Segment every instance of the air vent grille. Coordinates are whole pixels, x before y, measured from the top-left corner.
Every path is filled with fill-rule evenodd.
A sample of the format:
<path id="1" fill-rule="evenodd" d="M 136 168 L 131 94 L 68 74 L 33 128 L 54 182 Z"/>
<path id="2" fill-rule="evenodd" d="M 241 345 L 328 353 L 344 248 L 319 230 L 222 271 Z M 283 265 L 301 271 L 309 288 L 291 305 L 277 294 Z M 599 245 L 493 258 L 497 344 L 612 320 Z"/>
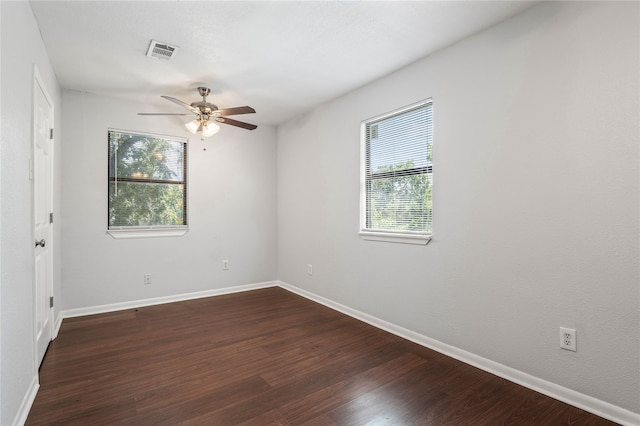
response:
<path id="1" fill-rule="evenodd" d="M 177 46 L 173 46 L 166 43 L 156 41 L 152 39 L 147 52 L 147 56 L 152 57 L 168 60 L 172 58 L 178 48 Z"/>

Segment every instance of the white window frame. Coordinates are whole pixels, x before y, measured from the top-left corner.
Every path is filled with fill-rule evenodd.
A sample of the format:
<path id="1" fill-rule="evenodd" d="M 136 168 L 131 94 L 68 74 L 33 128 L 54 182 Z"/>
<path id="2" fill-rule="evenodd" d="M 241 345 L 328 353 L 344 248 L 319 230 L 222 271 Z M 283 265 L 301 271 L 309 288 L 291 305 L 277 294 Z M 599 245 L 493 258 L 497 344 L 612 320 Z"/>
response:
<path id="1" fill-rule="evenodd" d="M 367 216 L 368 212 L 367 197 L 367 178 L 366 174 L 367 160 L 366 156 L 367 148 L 367 126 L 372 123 L 379 121 L 392 116 L 397 115 L 424 105 L 429 105 L 433 108 L 432 98 L 429 98 L 415 103 L 368 119 L 361 122 L 360 170 L 361 177 L 360 182 L 360 226 L 359 235 L 363 240 L 410 244 L 419 245 L 427 245 L 432 238 L 432 232 L 426 232 L 403 231 L 385 230 L 375 230 L 367 228 Z M 431 174 L 433 173 L 433 169 L 431 169 Z"/>
<path id="2" fill-rule="evenodd" d="M 185 235 L 189 229 L 189 221 L 187 216 L 184 225 L 166 225 L 144 226 L 111 226 L 107 220 L 107 229 L 106 233 L 116 239 L 148 238 L 167 237 L 177 237 Z M 185 152 L 184 175 L 185 207 L 185 215 L 188 211 L 189 201 L 188 178 L 188 138 L 145 132 L 108 128 L 107 135 L 111 132 L 116 132 L 132 134 L 179 141 L 183 143 Z M 109 169 L 110 165 L 108 163 L 107 176 L 107 200 L 109 196 L 109 180 L 110 182 Z M 109 162 L 110 150 L 109 136 L 107 136 L 107 141 L 108 146 L 107 151 L 107 157 Z"/>

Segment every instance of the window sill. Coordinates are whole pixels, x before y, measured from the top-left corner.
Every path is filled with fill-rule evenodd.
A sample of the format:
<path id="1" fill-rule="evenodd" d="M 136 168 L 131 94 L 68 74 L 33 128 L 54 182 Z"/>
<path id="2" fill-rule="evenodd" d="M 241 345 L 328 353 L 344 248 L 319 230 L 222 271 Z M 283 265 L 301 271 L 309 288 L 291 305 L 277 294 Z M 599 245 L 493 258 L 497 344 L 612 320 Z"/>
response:
<path id="1" fill-rule="evenodd" d="M 429 234 L 405 234 L 397 233 L 399 234 L 381 232 L 367 231 L 360 231 L 359 234 L 363 240 L 388 242 L 418 245 L 427 245 L 431 240 L 432 236 Z"/>
<path id="2" fill-rule="evenodd" d="M 134 229 L 110 229 L 105 231 L 115 239 L 151 238 L 164 237 L 179 237 L 184 235 L 188 232 L 189 228 L 171 228 L 167 229 L 157 228 L 149 228 L 145 229 L 138 228 Z"/>

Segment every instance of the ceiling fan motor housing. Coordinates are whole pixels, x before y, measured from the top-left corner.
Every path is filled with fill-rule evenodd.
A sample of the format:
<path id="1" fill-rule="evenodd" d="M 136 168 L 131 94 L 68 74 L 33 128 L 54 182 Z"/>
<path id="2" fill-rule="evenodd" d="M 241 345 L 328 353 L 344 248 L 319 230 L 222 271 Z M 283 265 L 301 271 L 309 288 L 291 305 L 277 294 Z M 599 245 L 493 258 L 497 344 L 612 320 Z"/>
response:
<path id="1" fill-rule="evenodd" d="M 210 94 L 210 89 L 206 87 L 197 87 L 199 94 L 203 97 L 203 101 L 195 102 L 191 103 L 191 106 L 199 109 L 201 114 L 207 115 L 211 115 L 219 108 L 213 104 L 206 101 L 206 97 Z"/>
<path id="2" fill-rule="evenodd" d="M 191 106 L 199 109 L 201 113 L 206 114 L 210 114 L 218 110 L 217 106 L 211 103 L 200 101 L 202 102 L 195 102 L 191 103 Z"/>

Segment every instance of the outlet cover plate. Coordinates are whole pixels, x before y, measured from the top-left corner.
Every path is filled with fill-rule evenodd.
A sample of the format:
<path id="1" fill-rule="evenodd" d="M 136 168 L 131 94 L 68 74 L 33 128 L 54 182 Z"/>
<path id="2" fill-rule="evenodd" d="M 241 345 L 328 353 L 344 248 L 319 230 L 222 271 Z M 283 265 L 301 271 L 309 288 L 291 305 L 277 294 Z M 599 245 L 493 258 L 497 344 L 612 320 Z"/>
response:
<path id="1" fill-rule="evenodd" d="M 576 330 L 562 327 L 560 327 L 560 348 L 571 351 L 577 351 L 576 344 Z"/>

